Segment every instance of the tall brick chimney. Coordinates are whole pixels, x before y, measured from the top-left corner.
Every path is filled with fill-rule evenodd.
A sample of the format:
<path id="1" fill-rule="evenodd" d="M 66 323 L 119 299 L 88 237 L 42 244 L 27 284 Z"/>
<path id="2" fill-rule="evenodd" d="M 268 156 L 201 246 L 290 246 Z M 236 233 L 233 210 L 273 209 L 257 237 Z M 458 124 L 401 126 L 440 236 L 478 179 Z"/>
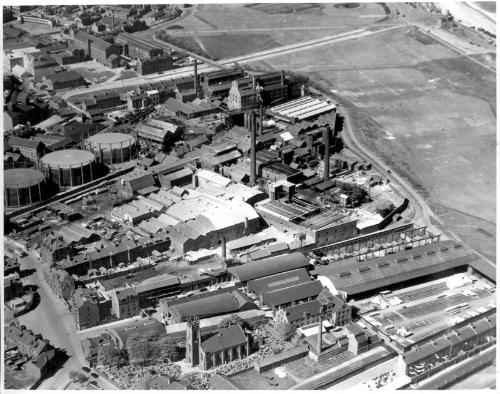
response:
<path id="1" fill-rule="evenodd" d="M 323 128 L 323 142 L 325 147 L 324 158 L 324 173 L 323 178 L 325 182 L 329 180 L 329 167 L 330 145 L 330 135 L 331 131 L 329 126 L 328 125 Z"/>
<path id="2" fill-rule="evenodd" d="M 198 73 L 197 64 L 197 60 L 195 57 L 194 62 L 194 89 L 195 93 L 198 93 Z"/>

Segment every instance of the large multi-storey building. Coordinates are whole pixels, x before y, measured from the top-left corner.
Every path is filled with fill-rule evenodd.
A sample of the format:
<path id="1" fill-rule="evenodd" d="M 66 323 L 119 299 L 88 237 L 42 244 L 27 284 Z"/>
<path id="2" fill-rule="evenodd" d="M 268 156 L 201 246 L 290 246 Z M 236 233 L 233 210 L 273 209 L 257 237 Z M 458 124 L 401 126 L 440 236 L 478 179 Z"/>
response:
<path id="1" fill-rule="evenodd" d="M 165 71 L 173 68 L 171 56 L 158 56 L 156 57 L 139 59 L 137 62 L 137 72 L 141 75 L 145 75 Z"/>
<path id="2" fill-rule="evenodd" d="M 119 45 L 113 44 L 98 37 L 92 35 L 84 31 L 79 31 L 73 35 L 73 47 L 77 49 L 83 49 L 86 55 L 93 58 L 100 63 L 109 67 L 113 68 L 117 66 L 114 59 L 117 59 L 111 55 L 115 55 L 119 57 L 121 50 Z"/>
<path id="3" fill-rule="evenodd" d="M 151 44 L 147 44 L 137 40 L 136 36 L 132 34 L 124 32 L 121 32 L 116 38 L 116 43 L 121 45 L 123 48 L 123 54 L 132 58 L 139 59 L 149 59 L 164 55 L 163 54 L 163 49 L 155 45 Z"/>

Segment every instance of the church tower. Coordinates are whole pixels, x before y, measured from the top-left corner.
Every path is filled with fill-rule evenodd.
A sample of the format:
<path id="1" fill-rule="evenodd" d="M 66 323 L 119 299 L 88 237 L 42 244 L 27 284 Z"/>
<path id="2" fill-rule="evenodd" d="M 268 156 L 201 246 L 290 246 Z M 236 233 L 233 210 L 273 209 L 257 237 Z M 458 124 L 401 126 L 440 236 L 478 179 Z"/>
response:
<path id="1" fill-rule="evenodd" d="M 200 334 L 199 320 L 196 316 L 192 316 L 187 319 L 186 336 L 186 362 L 190 363 L 192 367 L 199 364 L 199 356 Z"/>

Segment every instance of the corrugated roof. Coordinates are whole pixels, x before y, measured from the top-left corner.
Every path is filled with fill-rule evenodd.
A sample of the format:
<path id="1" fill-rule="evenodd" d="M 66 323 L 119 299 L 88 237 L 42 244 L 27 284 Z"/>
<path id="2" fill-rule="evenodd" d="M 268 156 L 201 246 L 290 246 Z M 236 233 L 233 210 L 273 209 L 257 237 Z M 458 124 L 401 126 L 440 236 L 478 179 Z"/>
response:
<path id="1" fill-rule="evenodd" d="M 301 253 L 296 252 L 291 254 L 272 257 L 258 262 L 251 262 L 241 266 L 233 267 L 229 269 L 232 275 L 236 277 L 241 282 L 246 282 L 253 279 L 261 278 L 267 276 L 300 268 L 308 267 L 309 263 L 306 257 Z"/>
<path id="2" fill-rule="evenodd" d="M 311 281 L 303 283 L 295 284 L 287 287 L 272 291 L 263 293 L 262 297 L 264 304 L 275 307 L 296 301 L 303 300 L 312 297 L 317 297 L 323 289 L 323 286 L 319 280 Z"/>
<path id="3" fill-rule="evenodd" d="M 238 311 L 240 306 L 235 297 L 229 293 L 222 293 L 211 296 L 208 296 L 204 298 L 186 302 L 184 303 L 174 305 L 170 308 L 177 313 L 182 318 L 193 316 L 197 316 L 200 318 L 234 312 Z"/>
<path id="4" fill-rule="evenodd" d="M 249 281 L 247 285 L 248 291 L 252 292 L 260 296 L 260 294 L 264 292 L 276 290 L 296 284 L 299 284 L 305 282 L 309 282 L 311 279 L 308 273 L 305 268 L 299 268 L 301 269 L 294 270 L 257 279 Z"/>
<path id="5" fill-rule="evenodd" d="M 468 265 L 481 258 L 467 248 L 459 245 L 452 241 L 445 241 L 418 247 L 405 251 L 366 261 L 361 263 L 355 258 L 348 259 L 329 266 L 317 266 L 316 270 L 320 275 L 324 275 L 330 278 L 337 289 L 344 291 L 351 295 L 361 293 L 397 283 L 459 267 Z"/>

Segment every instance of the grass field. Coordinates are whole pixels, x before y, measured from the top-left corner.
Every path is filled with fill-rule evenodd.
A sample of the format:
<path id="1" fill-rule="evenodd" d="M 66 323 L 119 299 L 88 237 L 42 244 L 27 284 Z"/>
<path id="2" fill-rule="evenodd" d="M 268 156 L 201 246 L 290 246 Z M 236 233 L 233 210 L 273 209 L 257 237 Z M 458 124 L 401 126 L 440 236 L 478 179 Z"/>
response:
<path id="1" fill-rule="evenodd" d="M 377 21 L 383 21 L 385 17 L 385 10 L 381 5 L 374 3 L 361 4 L 358 8 L 339 8 L 332 4 L 284 4 L 206 4 L 198 5 L 195 11 L 184 18 L 162 25 L 169 36 L 178 36 L 188 40 L 194 36 L 199 41 L 209 55 L 219 58 L 242 55 L 275 47 L 341 33 L 346 31 L 368 26 Z M 169 29 L 169 26 L 176 26 L 178 29 Z"/>
<path id="2" fill-rule="evenodd" d="M 269 34 L 222 34 L 220 35 L 215 35 L 199 37 L 202 42 L 206 52 L 210 54 L 213 57 L 220 59 L 243 55 L 251 52 L 264 50 L 279 46 L 281 45 L 273 40 Z M 221 41 L 225 44 L 220 46 Z"/>
<path id="3" fill-rule="evenodd" d="M 246 7 L 269 14 L 289 14 L 297 12 L 301 12 L 310 10 L 315 9 L 321 9 L 323 4 L 311 3 L 264 3 L 262 4 L 254 4 L 246 5 Z"/>
<path id="4" fill-rule="evenodd" d="M 495 74 L 418 33 L 406 27 L 357 40 L 343 42 L 273 58 L 266 59 L 266 65 L 276 69 L 284 68 L 305 74 L 329 89 L 337 91 L 355 115 L 354 125 L 360 139 L 416 187 L 449 228 L 476 249 L 492 259 L 495 255 L 495 207 L 496 109 Z"/>

